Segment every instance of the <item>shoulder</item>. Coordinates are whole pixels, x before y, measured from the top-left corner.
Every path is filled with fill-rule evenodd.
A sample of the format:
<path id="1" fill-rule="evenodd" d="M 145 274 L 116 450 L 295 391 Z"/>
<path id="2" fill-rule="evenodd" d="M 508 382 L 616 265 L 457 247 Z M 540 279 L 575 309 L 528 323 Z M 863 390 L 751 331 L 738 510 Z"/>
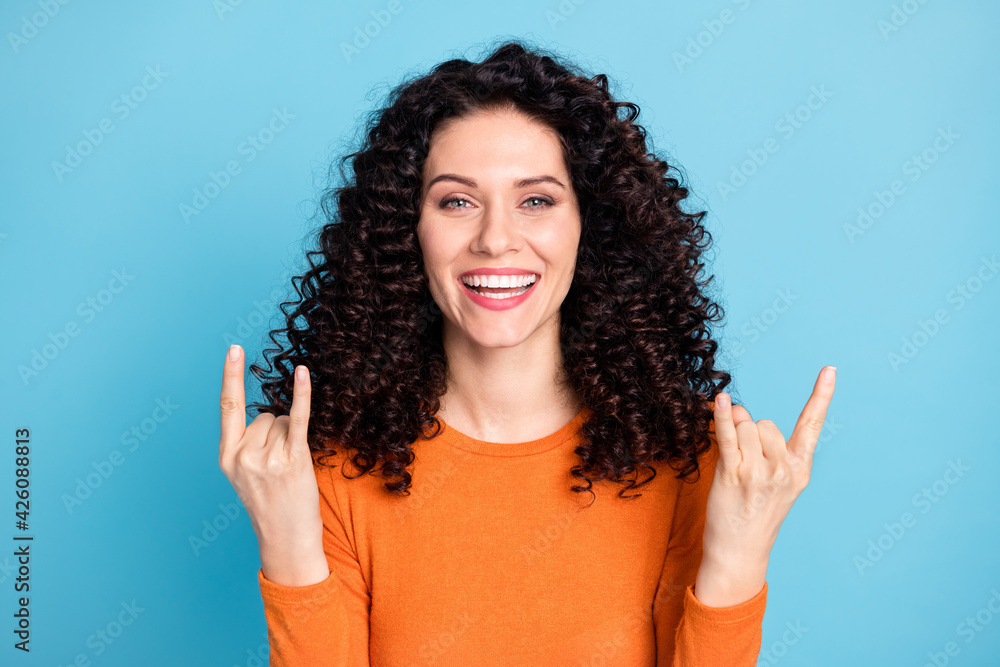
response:
<path id="1" fill-rule="evenodd" d="M 320 492 L 338 490 L 351 481 L 350 477 L 357 477 L 358 470 L 353 463 L 351 453 L 344 447 L 338 444 L 330 446 L 334 453 L 327 450 L 311 452 L 313 466 Z"/>

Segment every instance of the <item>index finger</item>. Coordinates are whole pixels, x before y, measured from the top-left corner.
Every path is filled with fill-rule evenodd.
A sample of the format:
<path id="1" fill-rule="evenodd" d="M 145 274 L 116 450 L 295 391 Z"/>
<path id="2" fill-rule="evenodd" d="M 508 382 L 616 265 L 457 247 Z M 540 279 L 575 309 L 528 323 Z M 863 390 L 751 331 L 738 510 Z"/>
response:
<path id="1" fill-rule="evenodd" d="M 229 348 L 224 366 L 220 403 L 221 421 L 220 456 L 224 448 L 236 443 L 243 437 L 246 427 L 243 349 L 239 345 L 234 344 Z"/>
<path id="2" fill-rule="evenodd" d="M 795 427 L 787 443 L 788 450 L 794 454 L 806 457 L 811 457 L 817 444 L 834 391 L 836 376 L 836 366 L 826 366 L 821 372 L 814 385 L 813 392 L 806 404 L 796 423 Z"/>

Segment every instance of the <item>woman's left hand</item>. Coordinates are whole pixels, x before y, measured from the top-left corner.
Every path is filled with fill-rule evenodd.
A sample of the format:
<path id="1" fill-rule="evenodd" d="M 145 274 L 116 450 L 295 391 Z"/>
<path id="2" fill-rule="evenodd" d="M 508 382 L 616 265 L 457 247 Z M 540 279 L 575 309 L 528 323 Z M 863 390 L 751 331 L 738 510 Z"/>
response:
<path id="1" fill-rule="evenodd" d="M 768 559 L 781 525 L 799 495 L 809 483 L 813 455 L 834 392 L 836 368 L 831 366 L 823 369 L 787 443 L 775 423 L 767 419 L 754 421 L 743 407 L 730 405 L 730 395 L 722 392 L 716 397 L 714 419 L 716 437 L 720 452 L 707 503 L 702 565 L 696 585 L 701 600 L 710 606 L 724 606 L 733 599 L 748 599 L 762 588 Z"/>

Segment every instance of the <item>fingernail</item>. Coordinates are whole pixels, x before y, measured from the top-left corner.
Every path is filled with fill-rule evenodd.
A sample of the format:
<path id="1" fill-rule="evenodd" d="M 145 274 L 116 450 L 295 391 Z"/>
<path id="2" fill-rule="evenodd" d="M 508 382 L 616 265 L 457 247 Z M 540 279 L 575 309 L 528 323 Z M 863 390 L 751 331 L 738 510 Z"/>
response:
<path id="1" fill-rule="evenodd" d="M 727 394 L 721 393 L 717 395 L 717 401 L 720 408 L 724 409 L 730 406 L 729 399 Z"/>
<path id="2" fill-rule="evenodd" d="M 296 370 L 296 379 L 300 381 L 306 381 L 307 377 L 306 368 L 303 366 L 299 366 Z"/>
<path id="3" fill-rule="evenodd" d="M 239 345 L 233 344 L 229 349 L 228 355 L 229 359 L 233 361 L 237 361 L 240 357 L 240 353 L 241 349 Z"/>
<path id="4" fill-rule="evenodd" d="M 825 382 L 830 383 L 834 382 L 836 375 L 836 366 L 830 366 L 825 369 L 823 374 Z"/>

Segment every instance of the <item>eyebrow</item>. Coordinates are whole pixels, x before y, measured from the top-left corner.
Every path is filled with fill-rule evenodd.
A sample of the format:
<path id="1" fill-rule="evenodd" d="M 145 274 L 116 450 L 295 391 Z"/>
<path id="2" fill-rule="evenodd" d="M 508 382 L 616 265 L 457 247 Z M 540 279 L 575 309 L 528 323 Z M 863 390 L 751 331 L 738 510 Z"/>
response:
<path id="1" fill-rule="evenodd" d="M 476 181 L 456 174 L 448 173 L 436 176 L 428 183 L 424 191 L 428 191 L 435 183 L 446 180 L 461 183 L 469 187 L 474 188 L 478 187 Z M 520 179 L 514 183 L 514 188 L 522 188 L 543 182 L 549 182 L 565 189 L 565 185 L 553 176 L 544 175 Z"/>

